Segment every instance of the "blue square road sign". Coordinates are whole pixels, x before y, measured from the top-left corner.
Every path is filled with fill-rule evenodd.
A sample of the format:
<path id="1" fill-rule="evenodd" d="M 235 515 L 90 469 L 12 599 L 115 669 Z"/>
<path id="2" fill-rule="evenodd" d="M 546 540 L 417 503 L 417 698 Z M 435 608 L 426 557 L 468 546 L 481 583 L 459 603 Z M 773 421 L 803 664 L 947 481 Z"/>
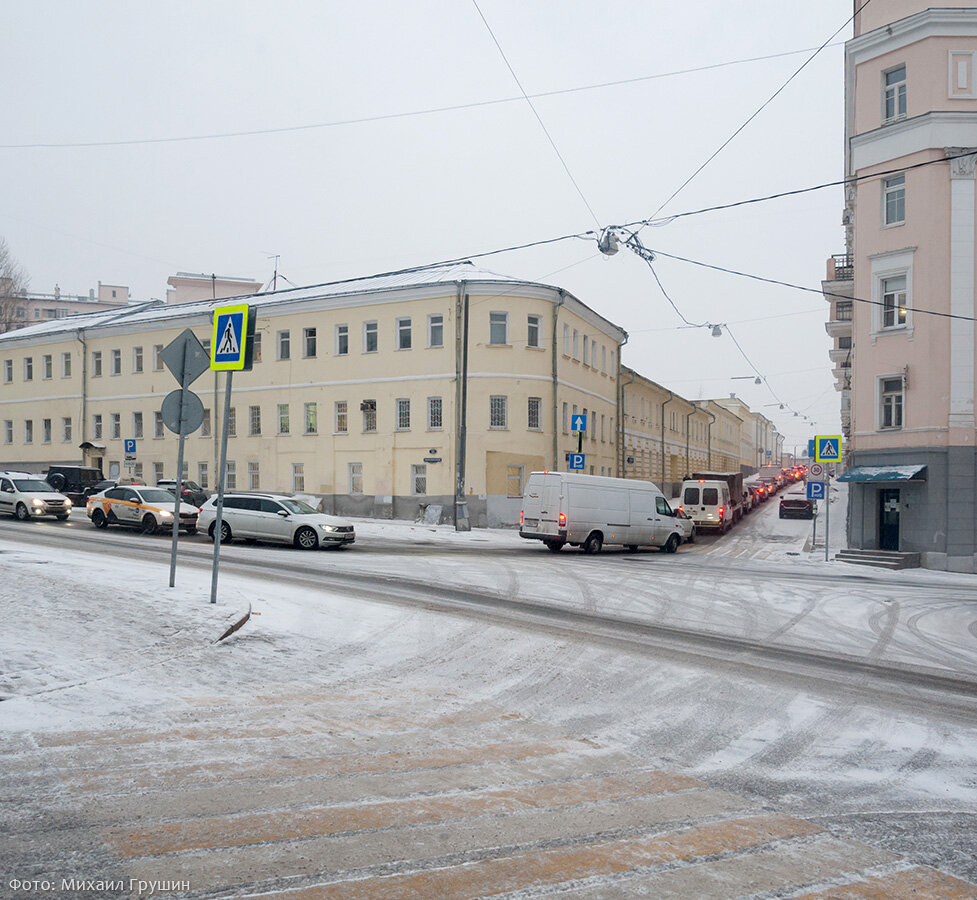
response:
<path id="1" fill-rule="evenodd" d="M 822 463 L 840 463 L 842 460 L 842 435 L 822 435 L 815 438 L 816 445 L 815 450 L 815 461 Z"/>
<path id="2" fill-rule="evenodd" d="M 587 432 L 587 416 L 584 414 L 575 414 L 571 416 L 571 431 L 578 432 Z"/>
<path id="3" fill-rule="evenodd" d="M 136 454 L 136 439 L 124 439 L 124 454 Z"/>
<path id="4" fill-rule="evenodd" d="M 569 470 L 584 470 L 585 466 L 585 454 L 579 453 L 571 453 L 569 456 Z"/>
<path id="5" fill-rule="evenodd" d="M 826 499 L 825 482 L 809 481 L 807 483 L 807 499 L 816 500 L 822 500 Z"/>
<path id="6" fill-rule="evenodd" d="M 249 311 L 248 306 L 240 304 L 218 308 L 214 312 L 213 330 L 211 345 L 211 358 L 210 369 L 218 371 L 242 370 L 245 366 L 245 359 Z"/>

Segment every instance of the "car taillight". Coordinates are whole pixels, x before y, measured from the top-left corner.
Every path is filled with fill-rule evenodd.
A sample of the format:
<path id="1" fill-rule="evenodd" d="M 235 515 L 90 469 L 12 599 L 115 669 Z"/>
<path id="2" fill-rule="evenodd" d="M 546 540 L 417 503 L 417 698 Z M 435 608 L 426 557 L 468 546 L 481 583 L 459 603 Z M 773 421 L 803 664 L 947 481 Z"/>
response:
<path id="1" fill-rule="evenodd" d="M 522 526 L 524 522 L 524 510 L 520 510 L 520 518 L 519 522 L 520 526 Z"/>
<path id="2" fill-rule="evenodd" d="M 566 526 L 566 514 L 560 512 L 558 519 L 559 526 L 564 527 Z"/>
<path id="3" fill-rule="evenodd" d="M 718 510 L 719 517 L 722 518 L 724 517 L 724 511 L 725 513 L 724 507 L 719 507 Z"/>

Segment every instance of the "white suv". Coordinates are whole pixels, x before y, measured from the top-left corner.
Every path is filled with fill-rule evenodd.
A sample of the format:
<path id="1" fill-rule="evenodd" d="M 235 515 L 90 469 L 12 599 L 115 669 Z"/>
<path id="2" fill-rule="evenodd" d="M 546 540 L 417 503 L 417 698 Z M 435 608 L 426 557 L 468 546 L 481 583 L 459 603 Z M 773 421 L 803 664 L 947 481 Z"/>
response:
<path id="1" fill-rule="evenodd" d="M 72 505 L 71 501 L 64 495 L 54 490 L 41 476 L 18 472 L 0 472 L 0 513 L 7 513 L 22 521 L 43 516 L 53 516 L 62 521 L 68 519 Z"/>
<path id="2" fill-rule="evenodd" d="M 237 493 L 224 496 L 221 531 L 221 543 L 227 543 L 236 538 L 290 543 L 301 549 L 312 550 L 327 546 L 343 549 L 355 542 L 355 532 L 353 524 L 340 518 L 320 513 L 304 501 L 281 495 L 258 493 Z M 216 521 L 217 495 L 207 499 L 200 510 L 197 526 L 213 539 Z"/>

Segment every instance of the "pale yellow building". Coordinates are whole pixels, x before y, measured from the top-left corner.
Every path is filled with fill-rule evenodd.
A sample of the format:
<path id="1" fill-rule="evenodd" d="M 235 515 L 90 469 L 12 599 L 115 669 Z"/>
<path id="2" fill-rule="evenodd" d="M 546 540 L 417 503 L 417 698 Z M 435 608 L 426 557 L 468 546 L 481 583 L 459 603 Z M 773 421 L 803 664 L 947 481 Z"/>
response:
<path id="1" fill-rule="evenodd" d="M 448 521 L 462 496 L 473 524 L 503 525 L 517 523 L 525 477 L 535 469 L 566 469 L 566 454 L 578 448 L 571 416 L 585 411 L 588 425 L 583 441 L 587 472 L 617 475 L 617 405 L 620 351 L 627 334 L 561 288 L 512 279 L 464 264 L 246 297 L 256 310 L 258 327 L 254 369 L 235 376 L 228 441 L 227 488 L 298 492 L 317 496 L 326 510 L 349 514 L 413 518 L 424 508 Z M 80 450 L 109 477 L 123 471 L 123 438 L 137 440 L 136 470 L 149 483 L 175 475 L 177 440 L 161 423 L 162 398 L 178 386 L 158 353 L 187 327 L 208 343 L 214 307 L 227 302 L 208 300 L 176 304 L 148 303 L 115 312 L 72 316 L 0 336 L 0 467 L 42 471 L 52 462 L 80 462 Z M 220 392 L 207 372 L 192 386 L 206 409 L 202 428 L 186 440 L 186 473 L 213 489 L 223 376 Z"/>

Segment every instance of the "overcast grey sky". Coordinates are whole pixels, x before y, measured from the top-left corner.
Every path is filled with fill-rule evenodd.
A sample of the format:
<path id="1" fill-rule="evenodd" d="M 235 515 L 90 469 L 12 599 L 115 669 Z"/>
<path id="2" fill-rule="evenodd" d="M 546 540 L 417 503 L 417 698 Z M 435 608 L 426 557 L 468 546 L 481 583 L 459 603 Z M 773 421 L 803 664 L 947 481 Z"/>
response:
<path id="1" fill-rule="evenodd" d="M 617 3 L 477 0 L 525 91 L 532 95 L 632 79 L 641 80 L 533 99 L 537 110 L 587 201 L 582 200 L 508 70 L 472 0 L 216 2 L 5 2 L 1 5 L 4 145 L 155 141 L 114 146 L 1 148 L 0 233 L 30 274 L 32 290 L 85 293 L 99 281 L 130 286 L 134 300 L 165 296 L 167 276 L 181 270 L 270 279 L 274 253 L 281 254 L 280 272 L 299 286 L 390 270 L 587 230 L 608 225 L 646 218 L 852 14 L 851 0 L 802 3 L 766 0 Z M 728 322 L 743 348 L 783 403 L 817 420 L 813 427 L 776 406 L 772 390 L 729 377 L 752 373 L 730 338 L 683 327 L 643 262 L 628 252 L 601 258 L 593 242 L 572 241 L 478 260 L 483 268 L 562 286 L 632 334 L 623 361 L 689 398 L 738 394 L 777 423 L 790 449 L 815 433 L 840 431 L 824 324 L 828 306 L 820 296 L 761 284 L 659 257 L 655 271 L 689 321 Z M 843 173 L 843 41 L 852 33 L 849 25 L 662 213 L 676 213 L 841 179 Z M 817 288 L 829 254 L 844 252 L 840 187 L 792 198 L 682 219 L 640 233 L 649 248 Z M 373 121 L 256 135 L 170 142 L 159 139 L 318 125 L 374 117 Z M 801 50 L 809 52 L 659 77 L 653 76 Z M 470 104 L 470 108 L 408 116 L 397 114 Z"/>

